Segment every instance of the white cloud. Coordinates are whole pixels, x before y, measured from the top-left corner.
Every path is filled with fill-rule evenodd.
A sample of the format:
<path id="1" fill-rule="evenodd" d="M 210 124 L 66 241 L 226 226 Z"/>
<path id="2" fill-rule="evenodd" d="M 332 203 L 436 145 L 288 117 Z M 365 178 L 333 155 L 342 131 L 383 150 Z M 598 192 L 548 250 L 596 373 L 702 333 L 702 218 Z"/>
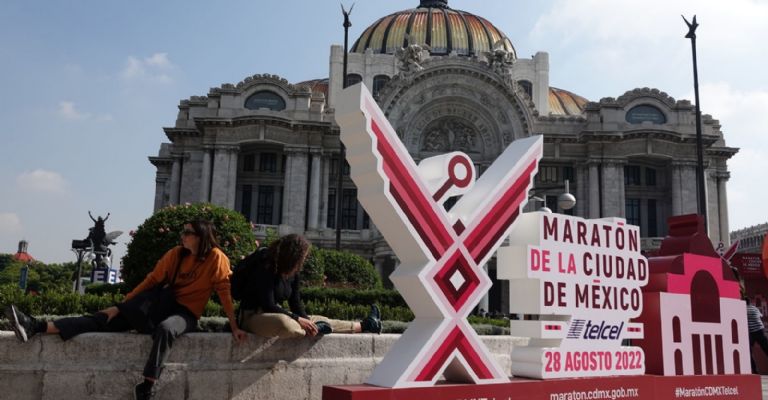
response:
<path id="1" fill-rule="evenodd" d="M 88 113 L 83 113 L 77 110 L 74 102 L 68 101 L 60 101 L 57 112 L 59 116 L 69 120 L 81 120 L 90 118 L 91 115 Z"/>
<path id="2" fill-rule="evenodd" d="M 167 53 L 155 53 L 150 57 L 145 59 L 145 63 L 150 66 L 161 68 L 170 68 L 173 66 L 167 56 Z"/>
<path id="3" fill-rule="evenodd" d="M 11 235 L 20 233 L 22 230 L 22 226 L 20 218 L 14 213 L 0 213 L 0 235 Z"/>
<path id="4" fill-rule="evenodd" d="M 28 171 L 21 174 L 16 179 L 18 187 L 23 190 L 31 192 L 54 193 L 63 193 L 67 190 L 68 183 L 59 173 L 40 169 L 32 171 Z"/>
<path id="5" fill-rule="evenodd" d="M 113 117 L 109 114 L 102 114 L 94 116 L 89 113 L 79 111 L 74 102 L 68 101 L 61 101 L 58 106 L 57 115 L 67 120 L 74 121 L 93 120 L 103 122 L 108 122 L 113 120 Z"/>
<path id="6" fill-rule="evenodd" d="M 129 56 L 125 66 L 121 73 L 121 77 L 125 80 L 136 80 L 140 79 L 154 81 L 152 82 L 166 83 L 171 82 L 172 78 L 168 75 L 168 71 L 174 68 L 174 66 L 169 59 L 167 53 L 156 53 L 148 57 L 141 59 L 133 56 Z"/>
<path id="7" fill-rule="evenodd" d="M 695 12 L 699 26 L 697 33 L 697 46 L 700 81 L 715 80 L 739 81 L 744 86 L 759 82 L 766 83 L 764 66 L 768 59 L 757 50 L 764 47 L 764 38 L 768 36 L 768 2 L 761 0 L 706 1 L 698 0 L 647 0 L 640 2 L 596 0 L 557 0 L 536 22 L 529 39 L 536 48 L 550 52 L 552 62 L 553 84 L 564 85 L 563 81 L 582 80 L 576 87 L 595 88 L 595 93 L 580 93 L 596 101 L 602 96 L 616 96 L 634 87 L 655 86 L 668 91 L 679 91 L 673 87 L 692 87 L 690 41 L 684 37 L 688 29 L 682 19 L 681 14 L 690 20 Z M 605 92 L 606 88 L 616 92 Z"/>

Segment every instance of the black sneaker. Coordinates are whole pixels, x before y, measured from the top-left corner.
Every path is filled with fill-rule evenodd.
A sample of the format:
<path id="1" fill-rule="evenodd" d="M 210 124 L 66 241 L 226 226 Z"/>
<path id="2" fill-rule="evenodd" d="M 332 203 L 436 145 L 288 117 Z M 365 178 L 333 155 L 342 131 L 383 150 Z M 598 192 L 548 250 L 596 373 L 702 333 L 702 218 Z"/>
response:
<path id="1" fill-rule="evenodd" d="M 136 385 L 134 389 L 134 400 L 151 400 L 154 396 L 154 385 L 148 387 L 145 382 L 143 382 Z"/>
<path id="2" fill-rule="evenodd" d="M 362 332 L 364 332 L 380 334 L 382 330 L 382 325 L 380 320 L 381 316 L 379 308 L 375 305 L 371 305 L 371 309 L 369 315 L 361 321 Z"/>
<path id="3" fill-rule="evenodd" d="M 38 333 L 35 328 L 38 323 L 38 321 L 18 310 L 13 304 L 5 308 L 4 313 L 6 317 L 10 322 L 13 330 L 17 338 L 22 342 L 26 342 L 33 336 Z"/>
<path id="4" fill-rule="evenodd" d="M 319 321 L 315 323 L 315 324 L 318 330 L 318 335 L 324 335 L 331 334 L 333 331 L 332 327 L 327 322 L 323 321 Z"/>

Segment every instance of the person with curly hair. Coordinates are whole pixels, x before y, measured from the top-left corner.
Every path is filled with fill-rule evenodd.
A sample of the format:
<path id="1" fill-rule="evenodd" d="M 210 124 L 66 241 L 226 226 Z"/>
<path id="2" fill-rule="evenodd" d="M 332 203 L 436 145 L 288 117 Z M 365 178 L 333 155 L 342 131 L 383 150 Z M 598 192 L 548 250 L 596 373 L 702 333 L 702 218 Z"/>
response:
<path id="1" fill-rule="evenodd" d="M 381 333 L 380 311 L 376 305 L 372 305 L 370 314 L 360 321 L 347 321 L 335 320 L 316 315 L 307 315 L 304 305 L 300 297 L 300 272 L 310 250 L 310 245 L 304 237 L 296 234 L 290 234 L 273 241 L 268 248 L 259 249 L 240 262 L 235 269 L 233 280 L 242 280 L 244 288 L 240 308 L 242 325 L 245 330 L 263 337 L 290 338 L 321 335 L 332 333 L 359 333 L 364 332 Z M 288 302 L 289 310 L 284 309 L 281 305 L 284 301 Z"/>

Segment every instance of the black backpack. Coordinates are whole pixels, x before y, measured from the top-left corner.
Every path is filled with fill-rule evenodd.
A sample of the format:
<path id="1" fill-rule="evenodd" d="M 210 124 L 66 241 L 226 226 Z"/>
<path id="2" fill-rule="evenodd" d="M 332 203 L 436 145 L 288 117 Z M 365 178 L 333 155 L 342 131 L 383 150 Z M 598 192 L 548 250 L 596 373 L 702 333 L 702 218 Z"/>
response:
<path id="1" fill-rule="evenodd" d="M 233 273 L 230 279 L 231 287 L 231 295 L 234 300 L 242 301 L 243 299 L 249 291 L 248 285 L 256 268 L 263 268 L 264 263 L 268 257 L 268 248 L 260 248 L 255 251 L 237 263 L 233 270 Z"/>

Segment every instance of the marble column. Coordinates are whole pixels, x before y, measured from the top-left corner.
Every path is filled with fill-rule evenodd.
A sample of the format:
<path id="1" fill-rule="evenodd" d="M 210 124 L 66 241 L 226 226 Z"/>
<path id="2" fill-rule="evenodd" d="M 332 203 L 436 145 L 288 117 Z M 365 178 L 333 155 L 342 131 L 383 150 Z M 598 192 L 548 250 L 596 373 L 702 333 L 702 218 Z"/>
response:
<path id="1" fill-rule="evenodd" d="M 311 151 L 311 161 L 310 184 L 308 219 L 308 228 L 312 230 L 317 230 L 319 226 L 319 217 L 321 212 L 320 207 L 321 201 L 321 183 L 322 177 L 321 172 L 323 167 L 322 162 L 323 158 L 320 150 Z"/>
<path id="2" fill-rule="evenodd" d="M 202 163 L 200 190 L 200 202 L 210 202 L 211 169 L 211 165 L 212 161 L 211 154 L 211 149 L 206 147 L 202 149 L 203 154 Z"/>
<path id="3" fill-rule="evenodd" d="M 682 214 L 682 193 L 681 170 L 681 166 L 677 164 L 673 163 L 671 166 L 671 184 L 672 206 L 672 216 L 677 216 Z"/>
<path id="4" fill-rule="evenodd" d="M 320 229 L 327 229 L 328 207 L 328 202 L 330 179 L 330 158 L 327 154 L 322 156 L 321 183 L 321 187 L 319 211 L 319 220 L 318 224 Z"/>
<path id="5" fill-rule="evenodd" d="M 180 194 L 181 167 L 182 159 L 181 155 L 173 155 L 173 162 L 171 174 L 170 200 L 170 204 L 179 204 Z"/>
<path id="6" fill-rule="evenodd" d="M 686 163 L 681 163 L 681 214 L 696 214 L 698 211 L 698 198 L 696 174 L 696 162 L 688 162 Z"/>
<path id="7" fill-rule="evenodd" d="M 166 186 L 168 182 L 168 178 L 156 178 L 156 191 L 154 205 L 154 212 L 166 206 L 165 201 L 167 190 Z"/>
<path id="8" fill-rule="evenodd" d="M 582 217 L 587 217 L 587 206 L 589 202 L 589 198 L 587 196 L 587 167 L 583 165 L 576 166 L 576 174 L 575 178 L 576 182 L 570 182 L 572 191 L 575 183 L 576 198 L 575 215 Z"/>
<path id="9" fill-rule="evenodd" d="M 211 178 L 211 203 L 221 206 L 230 208 L 234 208 L 236 192 L 237 162 L 236 146 L 220 146 L 215 146 L 213 160 L 213 172 Z"/>
<path id="10" fill-rule="evenodd" d="M 603 162 L 602 187 L 602 202 L 603 206 L 602 213 L 602 217 L 624 217 L 626 212 L 625 207 L 624 191 L 623 160 L 614 159 Z"/>
<path id="11" fill-rule="evenodd" d="M 232 171 L 229 175 L 228 190 L 229 188 L 228 196 L 227 207 L 231 209 L 235 209 L 235 203 L 237 190 L 237 177 L 238 159 L 239 147 L 234 147 L 230 149 L 229 166 L 229 171 Z"/>
<path id="12" fill-rule="evenodd" d="M 286 168 L 284 177 L 285 181 L 283 192 L 283 211 L 282 224 L 288 226 L 291 232 L 303 232 L 305 227 L 306 206 L 307 196 L 307 187 L 308 161 L 309 159 L 307 149 L 299 148 L 286 148 L 284 152 L 286 156 Z"/>
<path id="13" fill-rule="evenodd" d="M 599 173 L 600 163 L 593 161 L 588 164 L 589 172 L 588 170 L 589 178 L 589 195 L 588 199 L 589 203 L 589 212 L 588 217 L 592 219 L 601 218 L 600 202 Z"/>
<path id="14" fill-rule="evenodd" d="M 726 187 L 730 176 L 730 172 L 722 172 L 718 174 L 717 188 L 717 192 L 719 200 L 719 218 L 720 232 L 724 232 L 721 238 L 726 247 L 730 246 L 728 210 L 727 192 Z"/>

